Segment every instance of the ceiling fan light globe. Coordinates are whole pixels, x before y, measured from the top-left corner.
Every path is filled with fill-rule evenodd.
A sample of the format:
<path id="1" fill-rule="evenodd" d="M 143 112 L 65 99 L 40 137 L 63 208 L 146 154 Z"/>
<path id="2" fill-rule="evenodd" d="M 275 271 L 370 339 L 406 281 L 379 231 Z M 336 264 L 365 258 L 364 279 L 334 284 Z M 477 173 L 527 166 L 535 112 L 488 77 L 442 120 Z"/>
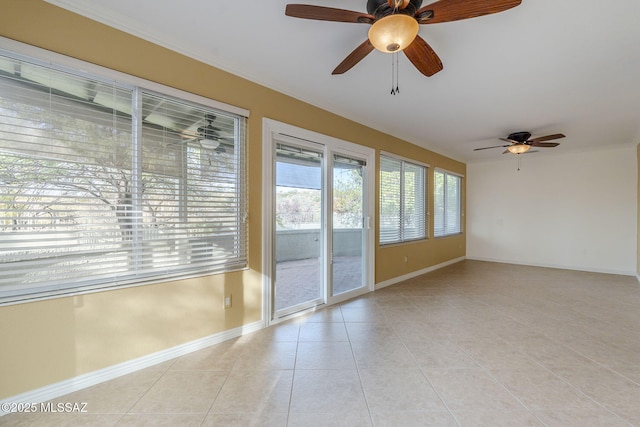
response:
<path id="1" fill-rule="evenodd" d="M 508 147 L 507 148 L 508 151 L 514 154 L 522 154 L 528 151 L 531 147 L 530 145 L 522 143 L 517 143 L 519 144 L 514 144 Z"/>
<path id="2" fill-rule="evenodd" d="M 392 14 L 384 17 L 376 21 L 371 27 L 368 34 L 369 40 L 374 47 L 378 50 L 385 53 L 392 53 L 400 51 L 406 48 L 413 42 L 419 31 L 419 23 L 411 16 L 403 14 Z"/>
<path id="3" fill-rule="evenodd" d="M 201 138 L 200 143 L 203 148 L 212 150 L 217 148 L 220 144 L 220 142 L 216 140 L 210 139 L 202 139 Z"/>

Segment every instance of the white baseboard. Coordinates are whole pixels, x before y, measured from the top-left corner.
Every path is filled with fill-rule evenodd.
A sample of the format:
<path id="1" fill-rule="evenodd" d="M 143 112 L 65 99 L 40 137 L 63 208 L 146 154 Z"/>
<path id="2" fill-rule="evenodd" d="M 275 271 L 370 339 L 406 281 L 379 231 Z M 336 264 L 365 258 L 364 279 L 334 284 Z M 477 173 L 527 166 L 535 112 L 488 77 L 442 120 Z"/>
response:
<path id="1" fill-rule="evenodd" d="M 397 283 L 419 276 L 462 261 L 466 259 L 466 257 L 461 257 L 457 258 L 419 270 L 400 276 L 381 282 L 375 284 L 375 290 L 377 290 Z"/>
<path id="2" fill-rule="evenodd" d="M 533 263 L 527 263 L 516 260 L 496 259 L 492 258 L 482 257 L 467 256 L 466 259 L 471 260 L 489 262 L 507 264 L 523 265 L 526 266 L 547 268 L 580 271 L 586 272 L 607 274 L 629 276 L 636 276 L 640 278 L 636 272 L 625 270 L 620 270 L 596 268 L 555 264 Z"/>
<path id="3" fill-rule="evenodd" d="M 1 400 L 0 403 L 40 403 L 125 375 L 208 347 L 264 328 L 263 320 L 215 334 L 138 358 L 62 381 Z M 7 413 L 0 411 L 0 417 Z"/>

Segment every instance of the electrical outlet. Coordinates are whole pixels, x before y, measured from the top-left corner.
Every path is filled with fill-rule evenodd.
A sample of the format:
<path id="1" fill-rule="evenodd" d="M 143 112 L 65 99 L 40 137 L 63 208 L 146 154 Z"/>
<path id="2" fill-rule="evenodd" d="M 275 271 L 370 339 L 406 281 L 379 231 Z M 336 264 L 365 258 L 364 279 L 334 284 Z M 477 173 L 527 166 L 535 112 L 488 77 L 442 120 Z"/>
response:
<path id="1" fill-rule="evenodd" d="M 408 261 L 408 256 L 405 256 L 404 258 L 404 262 L 407 263 Z"/>
<path id="2" fill-rule="evenodd" d="M 229 295 L 224 297 L 224 308 L 227 309 L 231 308 L 232 306 L 232 296 L 231 294 Z"/>

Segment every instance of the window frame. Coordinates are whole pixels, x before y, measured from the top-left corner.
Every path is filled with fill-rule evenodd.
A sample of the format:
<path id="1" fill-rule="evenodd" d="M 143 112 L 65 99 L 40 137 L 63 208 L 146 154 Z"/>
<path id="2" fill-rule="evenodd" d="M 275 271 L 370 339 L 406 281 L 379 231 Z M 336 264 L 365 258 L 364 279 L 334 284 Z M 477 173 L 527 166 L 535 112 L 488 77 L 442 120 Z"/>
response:
<path id="1" fill-rule="evenodd" d="M 378 176 L 379 182 L 378 191 L 379 189 L 378 206 L 379 219 L 378 242 L 379 246 L 386 246 L 421 241 L 429 239 L 429 202 L 428 197 L 429 171 L 430 167 L 428 164 L 387 152 L 381 151 L 379 160 L 380 168 L 380 172 Z M 400 172 L 400 196 L 398 217 L 400 226 L 397 232 L 399 238 L 391 240 L 382 240 L 382 191 L 383 184 L 382 179 L 382 167 L 384 163 L 384 157 L 394 161 L 398 161 L 401 165 Z M 423 207 L 422 218 L 423 223 L 422 228 L 423 234 L 417 237 L 407 237 L 405 231 L 404 207 L 405 205 L 405 177 L 404 173 L 406 164 L 421 168 L 423 180 L 422 187 L 422 203 Z"/>
<path id="2" fill-rule="evenodd" d="M 19 288 L 0 289 L 0 305 L 11 304 L 71 295 L 165 282 L 171 280 L 180 280 L 212 274 L 220 274 L 247 268 L 248 253 L 247 202 L 247 183 L 248 179 L 247 158 L 247 124 L 250 111 L 201 96 L 79 60 L 18 42 L 0 37 L 0 54 L 18 61 L 22 61 L 81 78 L 104 83 L 132 92 L 133 100 L 139 93 L 140 104 L 143 94 L 155 95 L 226 114 L 237 118 L 236 124 L 241 122 L 240 129 L 234 142 L 238 150 L 234 175 L 236 204 L 238 223 L 238 236 L 242 262 L 222 269 L 208 271 L 201 266 L 190 269 L 182 269 L 174 274 L 157 273 L 136 278 L 136 269 L 129 270 L 129 279 L 120 280 L 116 277 L 96 283 L 89 280 L 63 287 L 53 287 L 45 282 L 38 282 L 33 285 Z M 131 140 L 137 137 L 142 146 L 142 120 L 137 118 L 135 108 L 131 120 Z"/>
<path id="3" fill-rule="evenodd" d="M 434 205 L 433 209 L 434 225 L 434 238 L 440 238 L 464 234 L 463 221 L 464 216 L 463 211 L 463 185 L 464 175 L 440 168 L 435 168 L 433 180 L 434 186 L 434 194 L 433 201 Z M 448 201 L 447 192 L 448 194 L 447 179 L 448 176 L 454 176 L 458 178 L 458 196 L 457 200 L 458 204 L 457 209 L 457 214 L 458 230 L 453 232 L 447 232 L 447 221 Z M 436 205 L 438 201 L 435 188 L 437 179 L 435 174 L 443 174 L 444 187 L 443 188 L 443 206 L 442 210 L 446 213 L 443 219 L 442 234 L 438 233 L 438 228 L 436 227 L 437 219 L 439 212 Z"/>

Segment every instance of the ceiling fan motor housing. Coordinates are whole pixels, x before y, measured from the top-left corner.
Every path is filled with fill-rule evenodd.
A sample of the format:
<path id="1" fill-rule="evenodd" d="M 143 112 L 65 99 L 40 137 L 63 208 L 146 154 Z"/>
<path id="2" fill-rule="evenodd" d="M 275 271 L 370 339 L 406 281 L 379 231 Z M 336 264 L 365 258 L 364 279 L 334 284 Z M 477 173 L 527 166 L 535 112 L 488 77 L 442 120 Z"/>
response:
<path id="1" fill-rule="evenodd" d="M 395 10 L 390 5 L 388 0 L 367 0 L 367 10 L 369 14 L 375 16 L 376 20 L 389 15 L 396 13 L 405 14 L 410 16 L 414 16 L 416 12 L 420 7 L 422 3 L 422 0 L 410 0 L 409 4 L 404 8 Z"/>
<path id="2" fill-rule="evenodd" d="M 212 125 L 216 118 L 216 116 L 212 114 L 207 114 L 205 117 L 205 121 L 207 122 L 207 126 L 202 126 L 197 129 L 198 135 L 199 133 L 200 138 L 211 140 L 219 140 L 219 136 L 218 132 L 220 129 Z"/>
<path id="3" fill-rule="evenodd" d="M 511 133 L 508 137 L 509 140 L 516 141 L 520 143 L 524 143 L 524 142 L 528 141 L 531 136 L 531 132 L 514 132 L 516 133 Z"/>

